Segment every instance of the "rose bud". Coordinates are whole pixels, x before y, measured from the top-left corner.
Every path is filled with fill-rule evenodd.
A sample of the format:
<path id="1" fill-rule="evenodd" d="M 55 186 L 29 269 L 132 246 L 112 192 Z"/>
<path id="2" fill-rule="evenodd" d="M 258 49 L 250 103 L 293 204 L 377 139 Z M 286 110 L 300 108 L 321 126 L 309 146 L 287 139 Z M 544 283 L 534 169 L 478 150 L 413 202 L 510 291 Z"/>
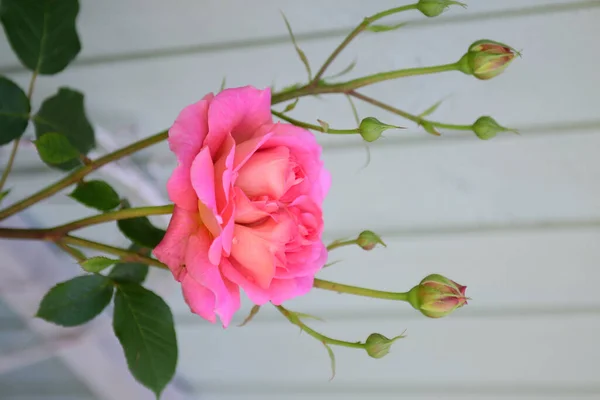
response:
<path id="1" fill-rule="evenodd" d="M 371 231 L 367 230 L 361 232 L 356 240 L 356 244 L 364 250 L 371 250 L 376 247 L 377 244 L 381 244 L 385 247 L 388 247 L 386 245 L 378 235 Z"/>
<path id="2" fill-rule="evenodd" d="M 479 79 L 484 80 L 490 79 L 502 73 L 518 53 L 513 48 L 501 43 L 488 40 L 481 40 L 472 44 L 467 52 L 458 63 L 461 71 L 466 74 L 474 76 Z"/>
<path id="3" fill-rule="evenodd" d="M 417 3 L 416 8 L 423 13 L 426 17 L 434 17 L 438 16 L 444 12 L 450 5 L 459 5 L 466 9 L 466 4 L 460 2 L 447 0 L 421 0 Z"/>
<path id="4" fill-rule="evenodd" d="M 492 138 L 496 136 L 500 132 L 505 132 L 509 131 L 517 133 L 513 130 L 500 125 L 492 118 L 488 116 L 482 116 L 472 125 L 472 129 L 476 136 L 483 140 L 487 140 Z"/>
<path id="5" fill-rule="evenodd" d="M 420 284 L 414 287 L 409 291 L 408 300 L 412 306 L 426 316 L 432 318 L 438 318 L 446 316 L 467 303 L 467 297 L 465 297 L 466 287 L 455 282 L 438 274 L 431 274 L 423 279 Z"/>
<path id="6" fill-rule="evenodd" d="M 401 127 L 385 124 L 373 117 L 367 117 L 362 120 L 359 127 L 359 132 L 363 139 L 368 142 L 372 142 L 376 140 L 381 137 L 382 132 L 386 130 L 395 128 L 402 129 Z"/>
<path id="7" fill-rule="evenodd" d="M 388 354 L 390 350 L 391 346 L 396 340 L 405 337 L 401 335 L 390 339 L 378 333 L 370 334 L 365 343 L 365 349 L 370 357 L 375 358 L 381 358 Z"/>

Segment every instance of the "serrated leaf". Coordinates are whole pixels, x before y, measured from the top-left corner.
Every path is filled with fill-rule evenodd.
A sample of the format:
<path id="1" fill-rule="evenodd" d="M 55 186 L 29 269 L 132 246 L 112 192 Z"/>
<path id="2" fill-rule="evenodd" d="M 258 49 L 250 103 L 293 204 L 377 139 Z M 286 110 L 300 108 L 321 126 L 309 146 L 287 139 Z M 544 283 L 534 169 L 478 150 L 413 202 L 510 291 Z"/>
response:
<path id="1" fill-rule="evenodd" d="M 20 87 L 12 81 L 5 77 L 0 76 L 0 146 L 7 144 L 16 139 L 22 136 L 28 124 L 30 109 L 30 103 L 26 95 Z"/>
<path id="2" fill-rule="evenodd" d="M 249 323 L 259 311 L 260 310 L 260 306 L 256 305 L 254 305 L 251 310 L 249 314 L 244 320 L 241 324 L 238 325 L 238 327 L 242 327 Z"/>
<path id="3" fill-rule="evenodd" d="M 326 122 L 319 119 L 316 120 L 323 129 L 324 133 L 327 133 L 329 129 L 329 124 Z"/>
<path id="4" fill-rule="evenodd" d="M 299 98 L 298 98 L 293 102 L 288 104 L 283 111 L 283 113 L 285 113 L 294 110 L 299 100 Z"/>
<path id="5" fill-rule="evenodd" d="M 312 81 L 312 73 L 310 65 L 308 60 L 305 54 L 300 48 L 297 44 L 295 37 L 293 33 L 290 25 L 289 22 L 283 12 L 281 13 L 285 23 L 293 44 L 299 57 L 304 65 L 307 71 L 309 81 Z"/>
<path id="6" fill-rule="evenodd" d="M 357 60 L 355 60 L 344 69 L 338 73 L 331 76 L 326 79 L 330 79 L 342 76 L 352 71 L 356 65 L 357 64 Z"/>
<path id="7" fill-rule="evenodd" d="M 336 364 L 335 355 L 333 351 L 329 345 L 327 343 L 323 342 L 323 344 L 325 347 L 328 353 L 330 359 L 331 365 L 332 377 L 331 375 L 330 381 L 334 379 L 336 372 Z"/>
<path id="8" fill-rule="evenodd" d="M 379 25 L 375 24 L 367 26 L 367 30 L 378 33 L 379 32 L 385 32 L 395 30 L 407 24 L 408 23 L 398 23 L 400 24 L 388 25 Z"/>
<path id="9" fill-rule="evenodd" d="M 83 260 L 79 263 L 82 268 L 86 271 L 92 273 L 97 273 L 107 268 L 112 265 L 116 264 L 119 260 L 115 259 L 111 259 L 107 257 L 101 256 L 96 256 L 98 257 L 93 257 Z"/>
<path id="10" fill-rule="evenodd" d="M 103 311 L 105 307 L 109 304 L 113 294 L 113 287 L 111 281 L 106 277 L 99 275 L 83 275 L 58 284 L 51 289 L 44 297 L 41 302 L 38 310 L 36 316 L 53 323 L 64 326 L 76 326 L 87 322 L 91 320 Z"/>
<path id="11" fill-rule="evenodd" d="M 117 192 L 106 182 L 99 180 L 93 180 L 91 181 L 83 182 L 79 183 L 71 194 L 69 194 L 70 197 L 87 206 L 103 211 L 109 211 L 119 206 L 120 202 L 120 198 Z"/>
<path id="12" fill-rule="evenodd" d="M 85 155 L 95 147 L 95 142 L 94 131 L 87 118 L 84 107 L 84 95 L 77 91 L 68 88 L 62 87 L 55 95 L 44 100 L 40 109 L 33 119 L 37 138 L 49 132 L 56 132 L 64 135 L 78 152 Z M 80 165 L 80 161 L 71 161 L 58 165 L 57 167 L 64 170 L 68 170 Z"/>
<path id="13" fill-rule="evenodd" d="M 40 158 L 46 163 L 52 165 L 59 165 L 79 160 L 80 154 L 77 149 L 75 149 L 64 135 L 53 132 L 42 134 L 34 143 L 38 151 Z"/>
<path id="14" fill-rule="evenodd" d="M 160 243 L 166 232 L 165 230 L 155 227 L 147 217 L 135 217 L 137 218 L 125 219 L 117 221 L 117 224 L 121 232 L 134 243 L 142 247 L 153 249 Z"/>
<path id="15" fill-rule="evenodd" d="M 79 10 L 79 0 L 3 0 L 0 4 L 0 19 L 12 48 L 20 60 L 27 68 L 40 74 L 54 74 L 63 70 L 77 55 L 81 48 L 75 25 L 76 18 Z"/>
<path id="16" fill-rule="evenodd" d="M 418 115 L 419 118 L 423 118 L 431 114 L 436 111 L 438 107 L 442 104 L 443 100 L 440 100 L 427 109 L 422 113 Z"/>
<path id="17" fill-rule="evenodd" d="M 174 376 L 177 360 L 177 343 L 172 314 L 168 306 L 161 297 L 137 284 L 124 282 L 116 285 L 116 291 L 113 324 L 114 331 L 123 348 L 129 369 L 134 377 L 142 384 L 154 392 L 158 398 L 165 387 Z"/>
<path id="18" fill-rule="evenodd" d="M 108 276 L 112 279 L 116 281 L 123 281 L 137 283 L 142 284 L 148 274 L 149 268 L 147 265 L 139 263 L 120 263 L 115 265 L 111 271 Z"/>

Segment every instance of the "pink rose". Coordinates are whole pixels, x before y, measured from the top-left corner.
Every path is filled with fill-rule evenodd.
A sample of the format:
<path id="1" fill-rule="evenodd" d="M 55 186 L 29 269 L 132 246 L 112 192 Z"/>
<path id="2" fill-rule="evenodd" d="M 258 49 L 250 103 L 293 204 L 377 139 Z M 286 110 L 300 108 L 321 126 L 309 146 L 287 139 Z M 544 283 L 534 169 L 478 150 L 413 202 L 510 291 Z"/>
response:
<path id="1" fill-rule="evenodd" d="M 229 324 L 233 315 L 240 307 L 240 286 L 255 304 L 261 305 L 270 301 L 277 304 L 306 293 L 311 289 L 315 273 L 325 264 L 327 253 L 321 239 L 323 228 L 322 203 L 330 185 L 330 177 L 320 158 L 321 150 L 313 135 L 306 130 L 289 124 L 273 123 L 270 110 L 271 102 L 270 89 L 260 90 L 249 86 L 225 90 L 215 96 L 211 93 L 182 111 L 169 131 L 169 147 L 177 156 L 178 164 L 167 185 L 169 196 L 175 204 L 174 212 L 164 239 L 154 250 L 154 255 L 168 266 L 182 286 L 184 298 L 193 312 L 214 323 L 218 314 L 225 328 Z"/>

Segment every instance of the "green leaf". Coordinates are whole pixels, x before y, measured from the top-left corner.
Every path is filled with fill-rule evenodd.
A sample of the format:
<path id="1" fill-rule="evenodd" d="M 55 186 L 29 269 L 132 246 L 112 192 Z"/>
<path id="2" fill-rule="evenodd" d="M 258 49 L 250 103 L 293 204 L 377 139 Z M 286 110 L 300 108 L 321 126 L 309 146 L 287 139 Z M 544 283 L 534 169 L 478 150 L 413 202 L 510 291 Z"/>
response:
<path id="1" fill-rule="evenodd" d="M 30 109 L 30 103 L 26 95 L 20 87 L 10 80 L 0 75 L 0 146 L 7 144 L 16 139 L 22 136 L 28 124 Z"/>
<path id="2" fill-rule="evenodd" d="M 295 37 L 293 33 L 290 25 L 289 22 L 283 12 L 281 13 L 285 23 L 293 44 L 299 57 L 307 70 L 309 81 L 312 81 L 312 73 L 310 65 L 308 60 L 305 54 L 300 48 L 297 44 Z"/>
<path id="3" fill-rule="evenodd" d="M 288 104 L 282 112 L 284 113 L 294 110 L 299 100 L 299 98 L 298 98 L 293 102 Z"/>
<path id="4" fill-rule="evenodd" d="M 151 249 L 155 248 L 160 243 L 166 232 L 165 230 L 155 227 L 147 217 L 135 217 L 137 218 L 125 219 L 117 221 L 117 224 L 120 230 L 126 237 L 139 246 Z"/>
<path id="5" fill-rule="evenodd" d="M 331 348 L 327 343 L 323 342 L 323 344 L 325 347 L 328 353 L 330 359 L 331 365 L 332 377 L 331 375 L 330 381 L 334 379 L 336 372 L 336 365 L 335 354 L 334 354 L 332 349 Z"/>
<path id="6" fill-rule="evenodd" d="M 80 153 L 86 155 L 95 145 L 94 131 L 87 118 L 84 107 L 84 95 L 77 91 L 64 87 L 59 89 L 57 94 L 44 100 L 40 109 L 33 119 L 35 125 L 36 137 L 39 138 L 46 133 L 51 132 L 56 132 L 66 136 L 70 143 Z M 78 160 L 59 164 L 58 168 L 65 170 L 71 169 L 81 164 Z"/>
<path id="7" fill-rule="evenodd" d="M 148 273 L 149 269 L 147 265 L 140 263 L 120 263 L 116 264 L 108 275 L 112 279 L 119 282 L 131 282 L 141 284 L 145 279 Z"/>
<path id="8" fill-rule="evenodd" d="M 50 132 L 44 134 L 37 140 L 34 143 L 42 160 L 46 163 L 52 165 L 58 165 L 79 160 L 80 154 L 77 149 L 75 149 L 64 135 L 58 133 Z"/>
<path id="9" fill-rule="evenodd" d="M 261 307 L 262 306 L 256 305 L 254 305 L 251 310 L 249 314 L 244 320 L 241 324 L 238 325 L 238 327 L 242 327 L 249 323 L 259 311 Z"/>
<path id="10" fill-rule="evenodd" d="M 226 87 L 226 77 L 224 76 L 221 83 L 220 88 L 220 90 L 218 91 L 223 91 Z"/>
<path id="11" fill-rule="evenodd" d="M 165 387 L 172 378 L 174 374 L 177 362 L 177 343 L 172 314 L 168 306 L 161 297 L 137 284 L 131 283 L 120 283 L 116 285 L 117 291 L 115 299 L 113 326 L 115 334 L 122 345 L 129 368 L 134 377 L 142 384 L 154 392 L 158 398 Z"/>
<path id="12" fill-rule="evenodd" d="M 0 193 L 0 202 L 10 193 L 11 189 L 7 189 L 1 192 Z"/>
<path id="13" fill-rule="evenodd" d="M 355 60 L 344 69 L 338 73 L 331 76 L 326 79 L 330 79 L 342 76 L 352 71 L 356 65 L 357 63 L 357 61 Z"/>
<path id="14" fill-rule="evenodd" d="M 113 293 L 113 287 L 111 281 L 106 277 L 99 275 L 83 275 L 58 284 L 51 289 L 44 297 L 37 312 L 36 316 L 53 323 L 64 326 L 73 326 L 80 325 L 89 321 L 101 313 L 111 300 Z"/>
<path id="15" fill-rule="evenodd" d="M 120 202 L 120 198 L 116 191 L 106 182 L 99 180 L 90 181 L 79 183 L 72 193 L 69 196 L 87 206 L 103 211 L 111 210 L 119 206 Z"/>
<path id="16" fill-rule="evenodd" d="M 324 319 L 320 318 L 322 317 L 315 316 L 311 314 L 299 312 L 295 312 L 295 315 L 300 319 L 309 319 L 318 320 L 316 321 L 324 322 Z"/>
<path id="17" fill-rule="evenodd" d="M 424 113 L 419 114 L 418 117 L 421 118 L 425 117 L 431 114 L 436 111 L 439 106 L 441 105 L 444 100 L 442 99 L 434 104 L 423 112 Z"/>
<path id="18" fill-rule="evenodd" d="M 0 19 L 12 48 L 20 60 L 27 68 L 40 74 L 54 74 L 63 70 L 77 55 L 81 48 L 75 25 L 75 21 L 79 10 L 79 0 L 3 0 L 0 4 Z"/>
<path id="19" fill-rule="evenodd" d="M 78 263 L 85 271 L 93 273 L 97 273 L 105 269 L 110 266 L 119 262 L 119 260 L 115 259 L 111 259 L 107 257 L 101 256 L 93 257 L 84 260 Z"/>
<path id="20" fill-rule="evenodd" d="M 324 133 L 327 133 L 330 128 L 329 124 L 326 122 L 319 119 L 317 119 L 317 121 L 322 128 Z"/>
<path id="21" fill-rule="evenodd" d="M 395 30 L 407 24 L 408 23 L 398 23 L 400 24 L 388 25 L 369 25 L 366 29 L 372 32 L 385 32 Z"/>

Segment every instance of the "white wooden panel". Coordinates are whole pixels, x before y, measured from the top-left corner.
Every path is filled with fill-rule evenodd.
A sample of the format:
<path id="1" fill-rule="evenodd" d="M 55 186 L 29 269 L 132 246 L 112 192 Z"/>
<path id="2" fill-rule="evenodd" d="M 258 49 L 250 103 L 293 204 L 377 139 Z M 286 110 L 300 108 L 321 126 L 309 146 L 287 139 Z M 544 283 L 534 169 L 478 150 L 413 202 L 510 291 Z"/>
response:
<path id="1" fill-rule="evenodd" d="M 438 26 L 364 37 L 343 55 L 331 72 L 338 71 L 358 55 L 359 63 L 353 76 L 391 69 L 448 62 L 458 58 L 472 40 L 490 32 L 497 32 L 494 38 L 524 49 L 524 57 L 515 61 L 505 74 L 493 80 L 484 82 L 454 73 L 404 79 L 375 87 L 377 97 L 418 113 L 445 96 L 450 96 L 434 118 L 448 122 L 469 123 L 482 114 L 492 114 L 502 123 L 517 127 L 534 123 L 547 125 L 567 121 L 597 120 L 598 98 L 594 85 L 590 83 L 600 59 L 597 52 L 581 51 L 582 48 L 593 48 L 598 31 L 596 21 L 600 16 L 600 8 L 584 12 L 573 12 L 511 20 L 510 30 L 504 21 L 483 21 L 450 26 Z M 257 48 L 214 54 L 193 55 L 177 58 L 115 64 L 99 65 L 73 69 L 51 78 L 42 77 L 38 82 L 34 103 L 53 93 L 60 84 L 84 90 L 89 114 L 96 123 L 113 131 L 145 136 L 170 126 L 181 108 L 197 100 L 207 92 L 217 90 L 224 74 L 231 86 L 251 84 L 264 87 L 275 81 L 278 87 L 305 79 L 303 68 L 289 43 L 266 48 Z M 310 121 L 320 117 L 336 128 L 355 125 L 344 97 L 327 96 L 322 100 L 303 99 L 294 115 Z M 316 66 L 333 49 L 339 40 L 329 40 L 307 43 L 303 48 Z M 363 108 L 362 115 L 376 115 L 387 121 L 402 124 L 407 122 L 390 115 Z M 28 82 L 29 74 L 11 74 L 23 86 Z M 410 135 L 410 132 L 390 132 L 387 136 Z M 323 142 L 334 141 L 339 143 L 341 139 L 323 136 Z M 560 47 L 561 57 L 552 57 Z"/>
<path id="2" fill-rule="evenodd" d="M 595 346 L 597 319 L 586 317 L 564 317 L 559 323 L 552 317 L 535 319 L 507 318 L 503 319 L 467 321 L 455 319 L 430 320 L 420 319 L 409 323 L 389 318 L 362 324 L 354 322 L 337 322 L 329 324 L 310 323 L 313 327 L 331 336 L 348 340 L 363 340 L 373 331 L 389 335 L 397 334 L 407 328 L 408 337 L 395 343 L 390 354 L 381 360 L 372 359 L 359 349 L 335 348 L 337 359 L 337 373 L 333 382 L 327 382 L 330 376 L 328 355 L 320 343 L 307 335 L 298 335 L 298 329 L 285 321 L 264 326 L 251 324 L 244 328 L 223 330 L 216 327 L 179 327 L 178 334 L 183 343 L 190 344 L 181 356 L 180 367 L 189 380 L 196 381 L 198 389 L 217 392 L 223 386 L 231 388 L 241 384 L 249 395 L 254 390 L 264 391 L 266 386 L 297 388 L 310 387 L 313 392 L 323 390 L 330 392 L 349 386 L 355 388 L 364 385 L 365 390 L 382 384 L 400 389 L 405 385 L 426 388 L 434 385 L 499 385 L 508 383 L 517 386 L 534 381 L 537 385 L 598 386 L 597 360 L 600 355 L 600 347 Z"/>
<path id="3" fill-rule="evenodd" d="M 158 55 L 165 50 L 176 48 L 189 51 L 199 50 L 204 51 L 218 49 L 218 43 L 235 41 L 238 47 L 249 41 L 259 45 L 255 40 L 264 38 L 266 42 L 283 39 L 288 35 L 279 11 L 285 12 L 297 35 L 314 35 L 315 31 L 323 31 L 327 34 L 343 34 L 336 31 L 342 28 L 350 29 L 368 15 L 409 2 L 399 2 L 395 0 L 381 0 L 377 2 L 367 3 L 357 0 L 346 1 L 342 3 L 307 0 L 300 2 L 289 0 L 261 0 L 252 2 L 235 0 L 179 0 L 168 2 L 157 0 L 100 1 L 82 0 L 78 26 L 83 46 L 79 59 L 118 54 L 127 55 L 155 50 Z M 550 5 L 560 9 L 583 3 L 582 7 L 593 7 L 593 1 L 579 2 L 575 0 L 528 0 L 526 7 L 520 0 L 505 0 L 501 3 L 490 0 L 470 1 L 469 10 L 451 9 L 445 17 L 469 17 L 469 14 L 494 12 L 500 10 L 539 7 L 538 12 L 543 12 L 543 5 Z M 11 52 L 3 31 L 0 31 L 0 67 L 13 66 L 18 62 Z M 398 19 L 422 22 L 427 19 L 415 11 L 394 17 Z"/>
<path id="4" fill-rule="evenodd" d="M 476 390 L 463 389 L 465 393 L 454 387 L 442 388 L 435 390 L 428 388 L 426 392 L 436 392 L 440 394 L 435 395 L 411 393 L 403 387 L 391 389 L 386 393 L 373 393 L 373 390 L 366 390 L 362 393 L 357 393 L 356 388 L 351 388 L 352 393 L 342 392 L 307 393 L 303 394 L 290 393 L 288 389 L 280 391 L 271 391 L 255 395 L 247 395 L 243 389 L 234 394 L 207 393 L 200 388 L 198 399 L 205 400 L 261 400 L 265 399 L 304 400 L 328 400 L 333 399 L 356 400 L 374 399 L 381 400 L 411 399 L 422 400 L 434 400 L 459 398 L 470 400 L 504 400 L 508 398 L 512 400 L 547 400 L 551 396 L 572 400 L 597 400 L 598 392 L 585 395 L 578 394 L 577 389 L 563 391 L 559 392 L 548 390 L 548 395 L 534 396 L 529 395 L 517 396 L 511 394 L 518 390 L 508 389 L 509 394 L 489 395 L 490 391 L 498 392 L 498 388 L 482 388 L 481 393 Z M 510 388 L 510 383 L 501 388 Z M 305 391 L 300 388 L 301 393 Z"/>

